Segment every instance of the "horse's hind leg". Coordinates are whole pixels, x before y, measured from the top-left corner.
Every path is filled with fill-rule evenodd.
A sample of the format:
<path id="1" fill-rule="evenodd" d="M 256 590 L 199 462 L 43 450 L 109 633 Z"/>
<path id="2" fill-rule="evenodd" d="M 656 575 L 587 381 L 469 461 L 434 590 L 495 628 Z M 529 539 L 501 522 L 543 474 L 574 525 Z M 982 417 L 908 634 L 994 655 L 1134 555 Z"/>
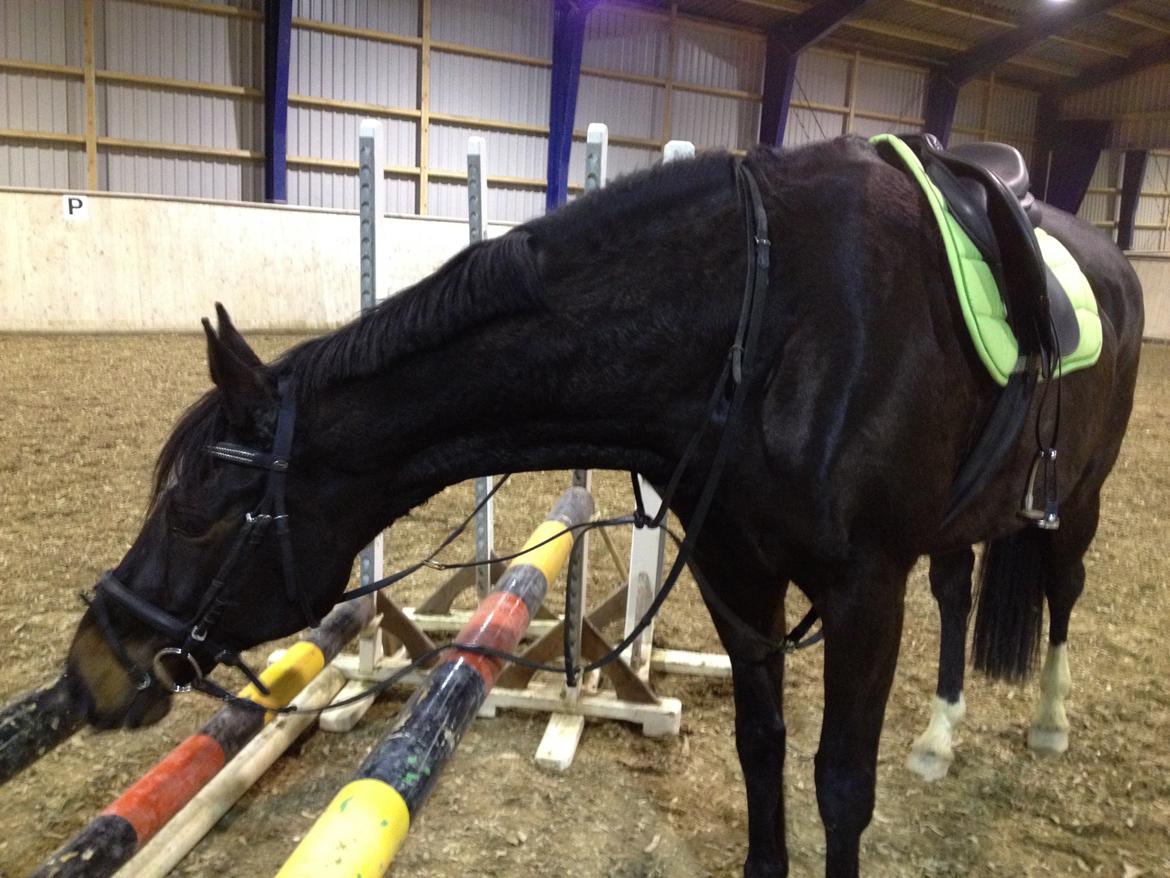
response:
<path id="1" fill-rule="evenodd" d="M 1095 533 L 1098 524 L 1099 498 L 1095 496 L 1085 507 L 1074 512 L 1062 510 L 1062 526 L 1053 532 L 1044 586 L 1049 613 L 1049 629 L 1048 648 L 1040 679 L 1040 694 L 1028 738 L 1030 748 L 1040 753 L 1061 754 L 1068 748 L 1069 726 L 1065 705 L 1071 686 L 1067 649 L 1069 621 L 1073 607 L 1083 591 L 1085 576 L 1083 557 Z"/>
<path id="2" fill-rule="evenodd" d="M 903 621 L 905 583 L 910 564 L 870 550 L 853 563 L 845 581 L 818 594 L 814 602 L 823 619 L 825 634 L 825 702 L 820 743 L 816 759 L 816 781 L 817 797 L 827 840 L 826 875 L 830 878 L 852 878 L 858 874 L 860 836 L 872 817 L 875 795 L 877 751 L 887 698 L 895 669 Z"/>
<path id="3" fill-rule="evenodd" d="M 971 578 L 974 565 L 974 553 L 970 546 L 956 552 L 931 556 L 929 574 L 932 592 L 938 605 L 940 617 L 940 648 L 937 686 L 930 721 L 925 731 L 914 741 L 906 765 L 929 782 L 946 776 L 953 760 L 952 733 L 965 714 L 963 691 L 965 660 L 965 648 L 971 604 Z"/>

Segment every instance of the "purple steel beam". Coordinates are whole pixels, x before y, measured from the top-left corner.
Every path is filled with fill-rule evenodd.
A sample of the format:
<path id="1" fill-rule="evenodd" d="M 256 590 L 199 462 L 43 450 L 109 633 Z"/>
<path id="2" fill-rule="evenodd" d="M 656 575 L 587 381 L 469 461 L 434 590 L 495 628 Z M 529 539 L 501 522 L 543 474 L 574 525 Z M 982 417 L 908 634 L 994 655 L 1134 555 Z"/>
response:
<path id="1" fill-rule="evenodd" d="M 567 201 L 569 167 L 586 19 L 597 0 L 555 0 L 554 11 L 553 55 L 551 76 L 547 170 L 546 210 L 552 211 Z"/>
<path id="2" fill-rule="evenodd" d="M 287 203 L 287 137 L 288 91 L 291 43 L 292 0 L 266 0 L 264 15 L 264 137 L 265 141 L 264 172 L 265 197 L 268 202 Z"/>
<path id="3" fill-rule="evenodd" d="M 928 76 L 926 91 L 923 132 L 933 134 L 945 147 L 949 140 L 960 86 L 949 78 L 945 72 L 931 71 Z"/>
<path id="4" fill-rule="evenodd" d="M 1128 150 L 1125 154 L 1117 234 L 1117 245 L 1121 250 L 1132 249 L 1137 209 L 1146 170 L 1148 154 L 1147 150 Z"/>
<path id="5" fill-rule="evenodd" d="M 1089 90 L 1139 72 L 1154 65 L 1170 62 L 1170 40 L 1165 40 L 1138 49 L 1125 58 L 1118 58 L 1084 70 L 1080 75 L 1059 87 L 1058 91 L 1063 96 Z"/>
<path id="6" fill-rule="evenodd" d="M 1112 127 L 1110 121 L 1087 119 L 1071 119 L 1047 124 L 1040 140 L 1052 145 L 1044 200 L 1056 207 L 1073 214 L 1078 211 L 1097 165 L 1101 151 L 1109 143 Z"/>
<path id="7" fill-rule="evenodd" d="M 785 21 L 768 33 L 767 42 L 760 128 L 760 142 L 772 146 L 782 146 L 795 77 L 797 59 L 801 51 L 824 37 L 864 5 L 867 0 L 824 0 Z"/>
<path id="8" fill-rule="evenodd" d="M 1120 4 L 1125 0 L 1080 0 L 1078 3 L 1056 6 L 1045 12 L 1034 15 L 1022 21 L 1018 27 L 999 36 L 978 44 L 964 52 L 946 68 L 946 77 L 958 86 L 1018 54 L 1037 42 L 1060 32 L 1074 23 L 1101 13 Z"/>

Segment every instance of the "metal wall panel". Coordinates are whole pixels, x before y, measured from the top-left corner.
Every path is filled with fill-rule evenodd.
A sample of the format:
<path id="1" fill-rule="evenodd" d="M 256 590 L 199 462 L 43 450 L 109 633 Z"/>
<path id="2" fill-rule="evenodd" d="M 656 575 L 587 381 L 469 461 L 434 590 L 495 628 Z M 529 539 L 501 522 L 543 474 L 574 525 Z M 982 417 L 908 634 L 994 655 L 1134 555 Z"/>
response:
<path id="1" fill-rule="evenodd" d="M 1114 195 L 1095 193 L 1087 193 L 1084 198 L 1077 215 L 1082 219 L 1093 224 L 1113 224 L 1116 220 L 1116 204 Z"/>
<path id="2" fill-rule="evenodd" d="M 289 157 L 309 157 L 333 160 L 357 162 L 357 146 L 358 130 L 364 116 L 358 113 L 294 106 L 289 109 L 288 152 Z M 411 167 L 417 165 L 417 124 L 414 120 L 381 119 L 386 139 L 387 164 L 392 167 Z"/>
<path id="3" fill-rule="evenodd" d="M 263 82 L 262 22 L 204 14 L 119 0 L 100 0 L 94 4 L 99 23 L 95 37 L 100 67 L 115 71 L 203 82 L 262 88 Z"/>
<path id="4" fill-rule="evenodd" d="M 75 0 L 0 0 L 0 56 L 6 59 L 80 67 L 82 63 L 82 21 L 81 4 Z"/>
<path id="5" fill-rule="evenodd" d="M 867 111 L 901 117 L 921 118 L 923 114 L 923 104 L 926 81 L 926 69 L 875 62 L 863 58 L 859 62 L 856 93 L 854 97 L 854 106 L 859 111 Z"/>
<path id="6" fill-rule="evenodd" d="M 489 186 L 486 199 L 485 218 L 490 222 L 521 222 L 543 214 L 545 207 L 545 196 L 542 190 L 496 186 Z M 465 182 L 442 181 L 430 181 L 428 189 L 428 199 L 433 216 L 467 218 L 467 186 Z"/>
<path id="7" fill-rule="evenodd" d="M 259 89 L 263 86 L 262 22 L 225 17 L 120 0 L 95 0 L 95 55 L 98 69 L 128 74 Z M 260 152 L 263 148 L 263 110 L 259 97 L 216 95 L 136 83 L 104 82 L 98 79 L 96 128 L 99 136 L 135 141 Z M 101 147 L 98 185 L 111 191 L 236 200 L 257 200 L 263 198 L 262 163 L 250 158 L 187 156 L 117 147 Z M 252 3 L 228 5 L 256 8 Z"/>
<path id="8" fill-rule="evenodd" d="M 430 168 L 466 174 L 468 137 L 481 136 L 486 140 L 487 171 L 489 176 L 503 176 L 539 180 L 544 179 L 547 167 L 547 137 L 513 132 L 485 131 L 481 129 L 437 124 L 431 125 L 428 163 Z"/>
<path id="9" fill-rule="evenodd" d="M 996 84 L 992 90 L 991 100 L 988 110 L 987 126 L 992 138 L 1012 142 L 1032 139 L 1035 135 L 1039 97 L 1038 93 L 1014 88 L 1007 88 Z"/>
<path id="10" fill-rule="evenodd" d="M 764 39 L 746 35 L 742 32 L 689 26 L 685 21 L 678 21 L 676 34 L 674 76 L 677 80 L 700 85 L 759 93 L 762 89 L 764 50 Z"/>
<path id="11" fill-rule="evenodd" d="M 985 124 L 985 113 L 987 97 L 987 92 L 989 84 L 987 80 L 973 80 L 963 85 L 959 92 L 953 122 L 954 127 L 981 130 Z"/>
<path id="12" fill-rule="evenodd" d="M 845 107 L 848 102 L 849 79 L 851 59 L 840 54 L 811 49 L 798 55 L 793 91 L 793 101 Z"/>
<path id="13" fill-rule="evenodd" d="M 358 210 L 358 183 L 356 171 L 352 172 L 294 166 L 289 168 L 288 181 L 288 204 L 346 210 Z M 418 182 L 414 179 L 391 176 L 386 178 L 386 211 L 392 214 L 416 214 Z"/>
<path id="14" fill-rule="evenodd" d="M 1093 90 L 1066 98 L 1060 105 L 1065 116 L 1106 118 L 1126 113 L 1133 113 L 1163 109 L 1170 103 L 1170 66 L 1161 65 Z"/>
<path id="15" fill-rule="evenodd" d="M 900 123 L 868 118 L 861 116 L 854 116 L 851 133 L 867 138 L 878 134 L 887 133 L 901 134 L 916 133 L 921 132 L 921 126 L 913 123 Z"/>
<path id="16" fill-rule="evenodd" d="M 293 9 L 294 17 L 409 36 L 420 36 L 418 0 L 294 0 Z M 259 6 L 263 0 L 251 0 Z"/>
<path id="17" fill-rule="evenodd" d="M 418 89 L 418 48 L 372 41 L 367 39 L 308 31 L 294 27 L 291 37 L 289 85 L 290 95 L 316 96 L 400 108 L 416 108 Z"/>
<path id="18" fill-rule="evenodd" d="M 845 128 L 847 119 L 844 114 L 793 107 L 789 111 L 783 143 L 784 147 L 793 147 L 830 139 L 846 133 Z M 861 120 L 855 120 L 855 129 Z"/>
<path id="19" fill-rule="evenodd" d="M 611 80 L 583 74 L 580 79 L 574 127 L 580 131 L 585 130 L 590 122 L 605 122 L 611 134 L 650 139 L 660 139 L 663 128 L 665 101 L 665 86 Z M 678 92 L 674 95 L 677 104 Z"/>
<path id="20" fill-rule="evenodd" d="M 80 80 L 51 76 L 0 71 L 0 128 L 59 133 L 83 134 L 85 113 L 83 85 Z"/>
<path id="21" fill-rule="evenodd" d="M 1112 146 L 1119 148 L 1154 149 L 1166 147 L 1170 142 L 1170 118 L 1152 115 L 1146 116 L 1133 116 L 1115 120 L 1113 127 Z"/>
<path id="22" fill-rule="evenodd" d="M 431 12 L 432 38 L 437 41 L 458 43 L 484 49 L 551 60 L 552 50 L 552 1 L 539 0 L 432 0 Z"/>
<path id="23" fill-rule="evenodd" d="M 230 149 L 263 151 L 263 109 L 260 102 L 216 95 L 188 93 L 112 83 L 99 83 L 97 87 L 98 108 L 98 135 L 122 139 Z"/>
<path id="24" fill-rule="evenodd" d="M 261 200 L 263 196 L 263 169 L 259 162 L 230 163 L 220 159 L 204 159 L 122 151 L 107 154 L 104 169 L 99 169 L 99 183 L 101 188 L 111 191 L 239 201 Z"/>
<path id="25" fill-rule="evenodd" d="M 1121 184 L 1122 162 L 1121 154 L 1106 149 L 1100 156 L 1090 181 L 1089 188 L 1108 188 L 1119 189 Z M 1145 179 L 1149 180 L 1149 171 Z"/>
<path id="26" fill-rule="evenodd" d="M 1140 199 L 1135 217 L 1135 222 L 1144 225 L 1154 224 L 1165 227 L 1167 215 L 1167 207 L 1170 203 L 1166 198 L 1158 198 L 1146 196 Z"/>
<path id="27" fill-rule="evenodd" d="M 620 9 L 600 6 L 589 14 L 586 24 L 582 58 L 582 66 L 618 71 L 643 76 L 663 77 L 667 75 L 668 23 L 666 19 L 624 12 Z"/>
<path id="28" fill-rule="evenodd" d="M 1120 185 L 1120 155 L 1106 151 L 1101 154 L 1089 184 L 1089 190 L 1084 197 L 1077 214 L 1079 218 L 1097 226 L 1104 232 L 1112 237 L 1116 235 L 1116 224 L 1119 198 L 1117 191 Z M 1033 169 L 1033 176 L 1038 180 L 1034 187 L 1039 185 L 1040 169 Z"/>
<path id="29" fill-rule="evenodd" d="M 760 106 L 757 102 L 675 90 L 672 96 L 671 127 L 670 138 L 690 140 L 700 147 L 748 148 L 758 141 Z"/>
<path id="30" fill-rule="evenodd" d="M 430 86 L 431 108 L 433 112 L 536 125 L 547 125 L 551 73 L 549 69 L 507 62 L 435 52 L 432 56 L 430 70 Z"/>
<path id="31" fill-rule="evenodd" d="M 1142 229 L 1135 229 L 1132 244 L 1132 249 L 1136 251 L 1156 252 L 1162 250 L 1165 245 L 1165 237 L 1162 231 L 1158 230 Z"/>
<path id="32" fill-rule="evenodd" d="M 82 63 L 82 33 L 80 4 L 69 0 L 0 0 L 0 57 L 11 60 L 80 67 Z M 81 80 L 53 75 L 0 72 L 0 129 L 8 129 L 66 134 L 84 134 L 84 94 Z M 0 141 L 0 185 L 55 188 L 81 188 L 85 183 L 83 148 L 75 145 Z"/>
<path id="33" fill-rule="evenodd" d="M 0 186 L 64 189 L 85 188 L 85 163 L 83 151 L 79 148 L 60 145 L 33 145 L 0 141 Z"/>

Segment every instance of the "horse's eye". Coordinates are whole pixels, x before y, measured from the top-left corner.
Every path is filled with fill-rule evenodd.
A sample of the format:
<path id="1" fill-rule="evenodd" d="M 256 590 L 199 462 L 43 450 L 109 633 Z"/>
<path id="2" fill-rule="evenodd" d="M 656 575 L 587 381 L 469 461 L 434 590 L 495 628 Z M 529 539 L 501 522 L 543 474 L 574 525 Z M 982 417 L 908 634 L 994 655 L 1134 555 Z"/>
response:
<path id="1" fill-rule="evenodd" d="M 192 508 L 179 503 L 173 502 L 169 507 L 167 513 L 167 520 L 170 530 L 180 536 L 194 538 L 202 536 L 210 528 L 210 523 L 205 515 Z"/>

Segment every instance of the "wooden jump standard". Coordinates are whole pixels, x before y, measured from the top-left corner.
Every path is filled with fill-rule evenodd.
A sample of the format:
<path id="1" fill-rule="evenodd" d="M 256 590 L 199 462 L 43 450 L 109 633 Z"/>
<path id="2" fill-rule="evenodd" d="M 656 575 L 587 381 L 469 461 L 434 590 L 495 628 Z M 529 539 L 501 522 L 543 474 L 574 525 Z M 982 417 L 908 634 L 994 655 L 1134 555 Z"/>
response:
<path id="1" fill-rule="evenodd" d="M 227 706 L 217 711 L 198 733 L 188 737 L 70 840 L 33 874 L 32 878 L 103 878 L 112 874 L 152 837 L 259 732 L 274 715 Z M 334 659 L 343 647 L 372 620 L 372 601 L 362 600 L 339 605 L 314 629 L 259 675 L 271 694 L 264 696 L 250 683 L 238 695 L 269 708 L 284 707 Z"/>
<path id="2" fill-rule="evenodd" d="M 277 878 L 319 878 L 324 875 L 359 875 L 371 878 L 384 875 L 406 835 L 412 817 L 420 809 L 502 669 L 503 661 L 455 649 L 429 673 L 401 710 L 392 728 L 363 762 L 354 781 L 342 788 L 279 872 Z M 530 620 L 568 557 L 573 543 L 572 527 L 588 522 L 593 512 L 592 498 L 583 488 L 568 488 L 525 545 L 525 553 L 511 564 L 456 639 L 460 643 L 514 652 Z"/>

